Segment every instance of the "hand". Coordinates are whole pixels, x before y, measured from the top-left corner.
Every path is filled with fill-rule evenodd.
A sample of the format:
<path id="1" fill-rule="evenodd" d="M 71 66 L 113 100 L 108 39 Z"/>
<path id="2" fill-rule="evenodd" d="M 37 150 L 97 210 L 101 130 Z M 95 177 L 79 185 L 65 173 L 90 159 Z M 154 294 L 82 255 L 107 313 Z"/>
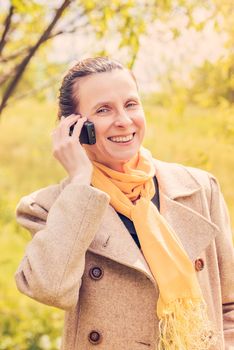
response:
<path id="1" fill-rule="evenodd" d="M 90 184 L 92 174 L 93 166 L 79 140 L 80 133 L 83 125 L 88 118 L 73 114 L 67 117 L 62 117 L 60 122 L 58 126 L 52 131 L 53 149 L 53 156 L 60 162 L 67 172 L 72 181 L 78 181 L 84 183 Z M 72 136 L 69 136 L 70 125 L 71 127 L 75 122 L 77 122 L 73 130 Z"/>

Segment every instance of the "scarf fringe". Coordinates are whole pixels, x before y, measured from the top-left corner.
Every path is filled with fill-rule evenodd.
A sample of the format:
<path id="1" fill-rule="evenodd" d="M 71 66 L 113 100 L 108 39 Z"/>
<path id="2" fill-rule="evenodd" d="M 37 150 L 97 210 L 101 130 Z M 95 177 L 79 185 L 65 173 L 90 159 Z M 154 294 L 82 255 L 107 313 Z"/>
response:
<path id="1" fill-rule="evenodd" d="M 204 301 L 188 299 L 178 299 L 166 307 L 163 313 L 163 315 L 159 323 L 159 341 L 156 350 L 207 350 L 217 342 L 218 335 L 208 318 L 207 315 L 206 305 Z"/>

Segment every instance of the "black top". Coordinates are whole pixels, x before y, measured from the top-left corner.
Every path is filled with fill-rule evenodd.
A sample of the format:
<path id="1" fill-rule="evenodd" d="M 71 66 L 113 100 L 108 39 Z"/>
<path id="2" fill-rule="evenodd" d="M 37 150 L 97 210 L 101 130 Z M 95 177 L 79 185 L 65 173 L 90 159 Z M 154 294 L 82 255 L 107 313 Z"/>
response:
<path id="1" fill-rule="evenodd" d="M 133 223 L 129 218 L 118 212 L 117 212 L 120 218 L 124 224 L 134 240 L 140 249 L 141 247 L 136 231 Z M 155 205 L 158 209 L 160 212 L 160 204 L 159 195 L 158 182 L 156 176 L 154 176 L 153 181 L 154 179 L 155 189 L 155 194 L 153 198 L 151 200 Z"/>

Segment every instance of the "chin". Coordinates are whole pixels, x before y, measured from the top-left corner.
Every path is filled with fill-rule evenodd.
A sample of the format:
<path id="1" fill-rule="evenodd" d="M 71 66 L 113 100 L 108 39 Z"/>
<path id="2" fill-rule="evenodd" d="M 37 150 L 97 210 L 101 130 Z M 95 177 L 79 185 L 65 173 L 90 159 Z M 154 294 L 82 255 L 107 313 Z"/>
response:
<path id="1" fill-rule="evenodd" d="M 109 154 L 109 158 L 113 163 L 113 160 L 124 163 L 128 162 L 131 158 L 135 156 L 139 149 L 134 150 L 128 151 L 127 151 L 122 154 L 120 152 L 116 153 Z"/>

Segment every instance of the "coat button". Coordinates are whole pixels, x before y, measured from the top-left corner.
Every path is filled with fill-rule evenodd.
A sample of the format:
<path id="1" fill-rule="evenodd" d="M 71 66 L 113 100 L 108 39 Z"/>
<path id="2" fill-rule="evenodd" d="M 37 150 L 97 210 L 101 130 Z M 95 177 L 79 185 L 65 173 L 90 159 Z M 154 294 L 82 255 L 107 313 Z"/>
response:
<path id="1" fill-rule="evenodd" d="M 89 270 L 89 274 L 92 279 L 98 280 L 102 278 L 104 273 L 103 269 L 97 266 L 94 267 Z"/>
<path id="2" fill-rule="evenodd" d="M 92 330 L 89 334 L 88 337 L 89 341 L 93 344 L 95 345 L 100 343 L 102 341 L 102 337 L 100 333 L 96 330 Z"/>
<path id="3" fill-rule="evenodd" d="M 204 260 L 200 258 L 199 258 L 195 260 L 195 269 L 196 271 L 200 271 L 203 270 L 204 266 Z"/>

